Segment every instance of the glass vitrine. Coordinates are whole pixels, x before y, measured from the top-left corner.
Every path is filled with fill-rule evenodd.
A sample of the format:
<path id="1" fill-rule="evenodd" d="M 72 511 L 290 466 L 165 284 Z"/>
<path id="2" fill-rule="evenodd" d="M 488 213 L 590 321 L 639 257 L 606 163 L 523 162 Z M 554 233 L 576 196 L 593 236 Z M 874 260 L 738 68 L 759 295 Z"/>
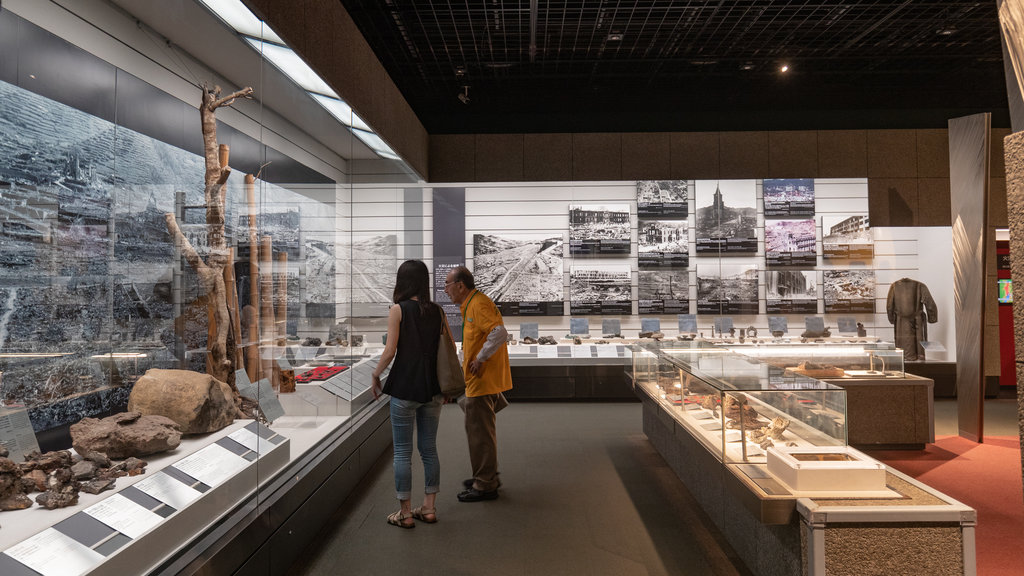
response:
<path id="1" fill-rule="evenodd" d="M 632 347 L 634 383 L 662 405 L 675 419 L 724 463 L 765 463 L 768 448 L 773 446 L 792 449 L 846 445 L 846 395 L 842 388 L 736 353 L 699 342 L 642 343 Z"/>
<path id="2" fill-rule="evenodd" d="M 783 369 L 788 372 L 818 379 L 905 378 L 903 351 L 885 343 L 831 343 L 760 344 L 741 346 L 724 346 L 730 351 Z"/>

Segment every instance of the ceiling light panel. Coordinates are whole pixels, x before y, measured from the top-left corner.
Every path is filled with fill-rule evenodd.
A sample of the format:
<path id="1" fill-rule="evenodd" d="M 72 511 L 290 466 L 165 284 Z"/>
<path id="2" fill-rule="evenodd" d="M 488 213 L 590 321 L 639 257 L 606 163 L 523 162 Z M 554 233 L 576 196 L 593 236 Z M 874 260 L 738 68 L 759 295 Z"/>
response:
<path id="1" fill-rule="evenodd" d="M 335 98 L 340 98 L 294 51 L 289 48 L 246 36 L 244 39 L 276 67 L 298 85 L 309 92 L 326 95 Z"/>
<path id="2" fill-rule="evenodd" d="M 399 160 L 400 158 L 380 137 L 373 133 L 357 129 L 352 129 L 352 131 L 359 139 L 376 153 L 383 158 Z"/>
<path id="3" fill-rule="evenodd" d="M 264 23 L 260 20 L 239 0 L 198 0 L 238 33 L 283 45 L 286 43 Z"/>
<path id="4" fill-rule="evenodd" d="M 334 117 L 345 125 L 351 127 L 370 132 L 373 131 L 351 108 L 347 103 L 342 100 L 321 95 L 320 94 L 310 93 L 310 95 Z"/>

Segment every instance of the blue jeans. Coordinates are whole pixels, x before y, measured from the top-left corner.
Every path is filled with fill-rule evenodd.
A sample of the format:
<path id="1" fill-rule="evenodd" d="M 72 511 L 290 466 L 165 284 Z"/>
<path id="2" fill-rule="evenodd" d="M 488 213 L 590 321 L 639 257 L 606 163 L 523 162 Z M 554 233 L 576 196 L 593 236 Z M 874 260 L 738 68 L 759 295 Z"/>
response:
<path id="1" fill-rule="evenodd" d="M 425 494 L 439 493 L 440 479 L 440 465 L 436 445 L 436 439 L 443 400 L 442 395 L 437 395 L 430 402 L 426 403 L 391 398 L 390 407 L 394 449 L 394 472 L 397 498 L 402 501 L 411 499 L 412 480 L 411 459 L 414 421 L 416 427 L 417 447 L 423 462 L 425 478 Z"/>

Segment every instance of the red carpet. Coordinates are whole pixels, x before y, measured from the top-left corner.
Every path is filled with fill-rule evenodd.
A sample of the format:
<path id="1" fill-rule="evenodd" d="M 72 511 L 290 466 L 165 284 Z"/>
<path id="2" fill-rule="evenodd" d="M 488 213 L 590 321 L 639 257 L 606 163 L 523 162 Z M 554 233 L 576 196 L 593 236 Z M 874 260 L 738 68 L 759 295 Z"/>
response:
<path id="1" fill-rule="evenodd" d="M 976 533 L 977 567 L 979 576 L 1024 575 L 1024 493 L 1022 487 L 1020 445 L 1017 437 L 987 437 L 983 444 L 978 444 L 956 436 L 940 436 L 935 443 L 920 451 L 872 450 L 867 453 L 900 471 L 977 510 L 978 514 Z"/>

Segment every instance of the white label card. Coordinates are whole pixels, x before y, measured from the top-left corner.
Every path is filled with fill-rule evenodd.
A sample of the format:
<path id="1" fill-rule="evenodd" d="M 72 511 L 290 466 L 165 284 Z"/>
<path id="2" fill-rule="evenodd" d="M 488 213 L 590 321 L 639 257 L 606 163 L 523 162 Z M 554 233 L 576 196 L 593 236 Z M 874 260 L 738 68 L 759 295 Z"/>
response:
<path id="1" fill-rule="evenodd" d="M 615 358 L 619 357 L 618 352 L 618 346 L 613 344 L 608 344 L 604 345 L 596 345 L 597 355 L 600 358 Z"/>
<path id="2" fill-rule="evenodd" d="M 573 358 L 589 358 L 593 356 L 592 352 L 593 346 L 589 345 L 575 345 L 571 347 L 571 354 Z"/>
<path id="3" fill-rule="evenodd" d="M 162 517 L 119 494 L 114 494 L 100 502 L 85 509 L 85 513 L 134 540 L 163 521 Z"/>
<path id="4" fill-rule="evenodd" d="M 230 434 L 228 437 L 252 451 L 258 454 L 265 453 L 272 446 L 268 440 L 261 440 L 258 435 L 245 428 L 242 428 Z"/>
<path id="5" fill-rule="evenodd" d="M 248 466 L 249 462 L 239 456 L 216 444 L 212 444 L 185 458 L 176 463 L 174 467 L 194 478 L 214 488 Z"/>
<path id="6" fill-rule="evenodd" d="M 558 358 L 558 353 L 557 346 L 549 345 L 538 345 L 537 358 Z"/>
<path id="7" fill-rule="evenodd" d="M 185 508 L 200 497 L 202 493 L 167 475 L 159 472 L 133 485 L 146 494 L 178 510 Z"/>
<path id="8" fill-rule="evenodd" d="M 44 576 L 77 576 L 90 570 L 104 560 L 104 556 L 51 527 L 7 549 L 5 553 Z"/>

